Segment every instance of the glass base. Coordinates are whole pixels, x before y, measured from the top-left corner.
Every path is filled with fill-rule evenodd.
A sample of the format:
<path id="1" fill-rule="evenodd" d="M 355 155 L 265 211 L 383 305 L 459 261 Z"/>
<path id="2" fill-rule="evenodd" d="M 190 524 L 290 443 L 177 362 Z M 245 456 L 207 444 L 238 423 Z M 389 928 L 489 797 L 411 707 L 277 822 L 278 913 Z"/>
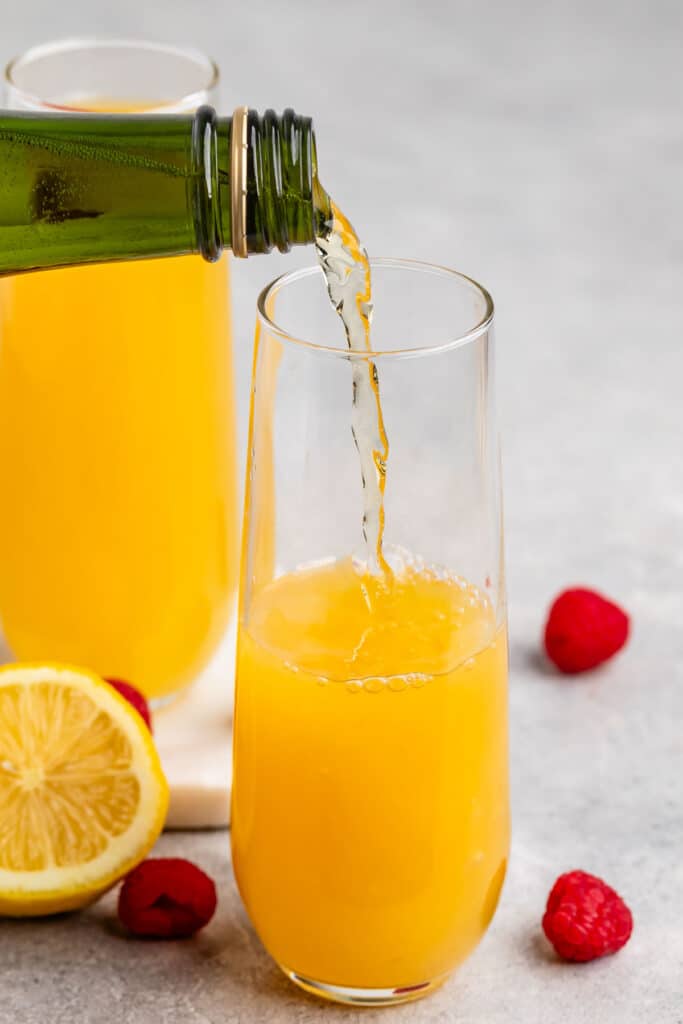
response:
<path id="1" fill-rule="evenodd" d="M 392 1006 L 416 1000 L 425 996 L 437 989 L 446 981 L 448 975 L 407 987 L 385 988 L 358 988 L 334 985 L 305 977 L 282 965 L 279 965 L 287 977 L 308 993 L 342 1004 L 363 1007 L 373 1007 Z"/>

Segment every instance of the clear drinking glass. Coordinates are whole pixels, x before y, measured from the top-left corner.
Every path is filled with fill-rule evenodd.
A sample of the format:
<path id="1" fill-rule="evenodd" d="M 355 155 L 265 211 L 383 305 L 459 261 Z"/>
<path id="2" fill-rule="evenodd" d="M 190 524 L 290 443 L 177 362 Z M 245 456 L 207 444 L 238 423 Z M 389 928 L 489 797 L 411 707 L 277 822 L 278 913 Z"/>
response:
<path id="1" fill-rule="evenodd" d="M 0 617 L 7 642 L 16 658 L 68 660 L 132 682 L 156 702 L 165 701 L 192 681 L 214 652 L 234 606 L 237 582 L 236 448 L 227 260 L 213 266 L 192 256 L 175 259 L 81 267 L 28 274 L 0 280 L 0 454 L 6 497 L 0 508 Z M 219 78 L 215 65 L 202 54 L 155 44 L 77 40 L 37 47 L 11 63 L 6 72 L 6 99 L 15 108 L 177 113 L 211 100 Z"/>
<path id="2" fill-rule="evenodd" d="M 343 1002 L 380 1005 L 416 998 L 438 985 L 475 947 L 493 916 L 504 879 L 509 843 L 507 760 L 507 657 L 499 465 L 493 382 L 492 300 L 484 289 L 460 273 L 419 262 L 379 259 L 372 263 L 374 313 L 371 353 L 349 353 L 317 268 L 289 273 L 266 288 L 258 299 L 238 639 L 232 839 L 236 880 L 252 921 L 267 950 L 290 977 L 309 991 Z M 384 552 L 392 571 L 380 577 L 368 571 L 361 526 L 362 482 L 351 429 L 352 363 L 374 360 L 390 449 L 386 479 Z"/>

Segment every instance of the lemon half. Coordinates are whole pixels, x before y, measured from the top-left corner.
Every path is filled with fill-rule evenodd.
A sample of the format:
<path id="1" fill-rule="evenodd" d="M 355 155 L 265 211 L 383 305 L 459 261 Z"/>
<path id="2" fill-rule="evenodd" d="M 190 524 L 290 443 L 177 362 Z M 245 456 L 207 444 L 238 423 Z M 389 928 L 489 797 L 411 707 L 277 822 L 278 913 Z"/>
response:
<path id="1" fill-rule="evenodd" d="M 0 915 L 25 916 L 48 914 L 79 908 L 94 900 L 147 855 L 163 827 L 168 805 L 168 788 L 151 735 L 140 715 L 101 678 L 83 669 L 54 664 L 13 664 L 0 669 Z"/>

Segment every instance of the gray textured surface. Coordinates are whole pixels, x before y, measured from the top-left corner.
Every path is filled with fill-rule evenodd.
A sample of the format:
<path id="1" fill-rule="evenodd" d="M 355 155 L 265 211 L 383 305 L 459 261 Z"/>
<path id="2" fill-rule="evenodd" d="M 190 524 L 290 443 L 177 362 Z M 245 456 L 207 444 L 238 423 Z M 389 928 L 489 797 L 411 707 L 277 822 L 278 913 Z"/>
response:
<path id="1" fill-rule="evenodd" d="M 241 3 L 119 0 L 102 11 L 84 0 L 36 1 L 5 11 L 0 48 L 4 57 L 40 38 L 93 31 L 187 40 L 211 50 L 226 69 L 224 104 L 292 105 L 315 114 L 325 181 L 364 232 L 370 251 L 438 260 L 467 271 L 489 286 L 497 301 L 501 405 L 504 433 L 512 663 L 511 689 L 514 850 L 501 909 L 483 946 L 450 984 L 428 1001 L 381 1015 L 387 1021 L 555 1024 L 566 1021 L 678 1024 L 683 1020 L 683 802 L 683 629 L 683 417 L 680 404 L 683 365 L 682 262 L 680 187 L 683 144 L 680 121 L 682 9 L 678 2 L 538 3 L 349 3 L 339 35 L 351 81 L 340 81 L 340 59 L 332 60 L 331 5 L 300 0 Z M 0 1021 L 15 1024 L 298 1022 L 356 1020 L 361 1015 L 324 1007 L 296 993 L 272 967 L 244 920 L 230 877 L 227 835 L 165 836 L 161 849 L 195 856 L 220 880 L 221 912 L 198 942 L 166 946 L 125 942 L 112 922 L 110 898 L 83 916 L 42 923 L 0 923 Z M 537 927 L 547 889 L 558 872 L 575 865 L 601 873 L 627 896 L 637 921 L 633 941 L 617 958 L 587 967 L 567 967 L 552 960 Z M 536 654 L 544 610 L 554 590 L 575 580 L 593 584 L 617 596 L 634 615 L 634 637 L 626 653 L 605 671 L 570 683 L 547 674 Z M 242 427 L 256 290 L 286 263 L 274 258 L 236 267 L 234 285 Z M 344 146 L 354 131 L 360 140 L 357 152 Z"/>

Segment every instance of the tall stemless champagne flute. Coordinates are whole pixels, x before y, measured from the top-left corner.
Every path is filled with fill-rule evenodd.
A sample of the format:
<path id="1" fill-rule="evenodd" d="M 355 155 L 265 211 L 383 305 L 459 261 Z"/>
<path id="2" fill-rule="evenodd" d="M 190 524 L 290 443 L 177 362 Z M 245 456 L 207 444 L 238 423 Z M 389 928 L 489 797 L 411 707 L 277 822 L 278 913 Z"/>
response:
<path id="1" fill-rule="evenodd" d="M 158 703 L 191 683 L 215 650 L 233 607 L 237 583 L 236 452 L 227 260 L 211 265 L 193 256 L 178 259 L 89 266 L 21 275 L 0 280 L 0 458 L 6 495 L 0 507 L 0 614 L 5 638 L 16 658 L 68 660 L 132 682 Z M 8 66 L 6 87 L 9 104 L 22 109 L 170 113 L 189 111 L 212 99 L 219 75 L 213 63 L 201 54 L 153 44 L 73 41 L 35 48 Z"/>
<path id="2" fill-rule="evenodd" d="M 503 882 L 509 847 L 506 626 L 498 449 L 493 390 L 492 301 L 484 289 L 462 274 L 429 264 L 385 259 L 372 261 L 374 306 L 371 353 L 347 350 L 317 268 L 288 274 L 268 286 L 258 299 L 238 639 L 232 838 L 235 875 L 249 915 L 266 948 L 289 977 L 311 992 L 343 1002 L 378 1006 L 416 998 L 438 985 L 476 946 L 494 914 Z M 362 485 L 351 425 L 353 363 L 374 362 L 388 441 L 383 572 L 369 569 L 361 531 Z"/>

